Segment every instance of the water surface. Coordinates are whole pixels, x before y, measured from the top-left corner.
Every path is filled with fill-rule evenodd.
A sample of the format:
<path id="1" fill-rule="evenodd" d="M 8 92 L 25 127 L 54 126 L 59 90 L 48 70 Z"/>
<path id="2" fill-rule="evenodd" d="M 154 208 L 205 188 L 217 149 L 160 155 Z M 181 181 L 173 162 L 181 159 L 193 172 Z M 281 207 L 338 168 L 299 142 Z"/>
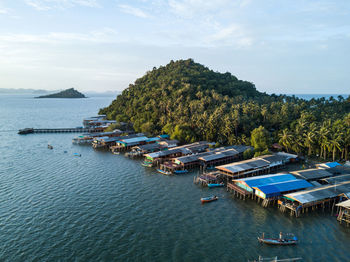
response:
<path id="1" fill-rule="evenodd" d="M 0 247 L 0 261 L 205 261 L 246 261 L 260 256 L 303 257 L 305 261 L 347 261 L 350 244 L 350 229 L 341 225 L 327 213 L 312 213 L 297 219 L 281 213 L 275 208 L 263 208 L 253 201 L 236 199 L 222 188 L 204 189 L 193 184 L 193 177 L 196 173 L 170 177 L 158 174 L 152 169 L 142 167 L 139 160 L 131 160 L 122 155 L 114 155 L 104 151 L 95 151 L 91 147 L 72 145 L 71 140 L 76 134 L 44 134 L 18 135 L 15 130 L 26 127 L 80 127 L 83 118 L 95 115 L 100 107 L 107 106 L 114 97 L 94 97 L 86 99 L 33 99 L 28 96 L 18 96 L 0 95 L 0 102 Z M 261 232 L 278 235 L 279 231 L 296 233 L 301 241 L 297 247 L 272 247 L 259 244 L 256 238 Z M 218 201 L 204 205 L 200 204 L 200 198 L 213 194 L 220 196 Z M 54 146 L 53 150 L 46 149 L 48 143 Z M 73 153 L 80 153 L 82 157 L 75 157 Z"/>

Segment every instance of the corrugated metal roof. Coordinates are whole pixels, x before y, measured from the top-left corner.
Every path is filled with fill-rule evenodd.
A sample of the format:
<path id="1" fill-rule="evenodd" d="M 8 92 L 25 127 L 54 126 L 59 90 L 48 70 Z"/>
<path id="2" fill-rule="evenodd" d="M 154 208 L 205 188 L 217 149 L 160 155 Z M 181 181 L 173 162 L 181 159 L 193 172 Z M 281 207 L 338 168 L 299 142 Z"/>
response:
<path id="1" fill-rule="evenodd" d="M 269 163 L 267 161 L 259 159 L 252 159 L 252 161 L 246 164 L 248 164 L 248 165 L 253 167 L 254 168 L 260 168 L 269 166 Z"/>
<path id="2" fill-rule="evenodd" d="M 333 184 L 345 181 L 349 181 L 350 179 L 350 174 L 347 174 L 343 175 L 335 176 L 331 177 L 322 179 L 322 181 L 323 181 L 329 184 Z"/>
<path id="3" fill-rule="evenodd" d="M 261 191 L 268 197 L 269 194 L 273 194 L 278 193 L 280 194 L 285 192 L 292 191 L 300 189 L 304 189 L 309 187 L 313 187 L 314 186 L 305 180 L 301 179 L 294 179 L 296 180 L 287 181 L 276 183 L 258 186 L 255 186 L 254 189 L 258 189 Z"/>
<path id="4" fill-rule="evenodd" d="M 123 139 L 119 141 L 129 144 L 130 143 L 140 142 L 147 141 L 149 138 L 145 136 L 140 136 L 142 137 L 138 137 Z"/>
<path id="5" fill-rule="evenodd" d="M 236 179 L 232 181 L 237 182 L 243 182 L 250 187 L 255 187 L 262 186 L 270 184 L 279 183 L 289 181 L 297 180 L 293 175 L 289 174 L 269 174 L 271 175 L 266 175 L 255 177 L 246 178 L 240 179 Z"/>
<path id="6" fill-rule="evenodd" d="M 284 152 L 279 152 L 275 154 L 281 156 L 285 157 L 286 160 L 288 160 L 299 157 L 297 155 Z"/>
<path id="7" fill-rule="evenodd" d="M 135 147 L 138 148 L 141 150 L 146 150 L 146 151 L 148 150 L 161 149 L 165 147 L 156 143 L 150 143 L 152 144 L 147 144 Z"/>
<path id="8" fill-rule="evenodd" d="M 338 166 L 342 166 L 337 162 L 327 162 L 329 163 L 324 163 L 324 165 L 329 166 L 327 167 L 332 168 Z"/>
<path id="9" fill-rule="evenodd" d="M 191 154 L 191 151 L 186 148 L 173 148 L 168 150 L 156 152 L 148 154 L 147 155 L 148 157 L 155 158 L 167 156 L 173 154 L 180 153 L 180 152 L 185 155 L 186 154 Z"/>
<path id="10" fill-rule="evenodd" d="M 212 151 L 210 155 L 209 155 L 201 157 L 201 160 L 205 161 L 209 161 L 216 160 L 229 157 L 234 156 L 238 154 L 240 154 L 239 153 L 232 149 L 224 151 L 212 153 Z"/>
<path id="11" fill-rule="evenodd" d="M 285 157 L 277 155 L 269 155 L 265 156 L 262 156 L 258 158 L 264 159 L 264 160 L 269 162 L 270 164 L 283 162 L 285 159 L 286 161 Z"/>
<path id="12" fill-rule="evenodd" d="M 335 205 L 338 206 L 348 208 L 350 208 L 350 199 L 345 201 L 344 201 L 337 204 Z"/>
<path id="13" fill-rule="evenodd" d="M 160 140 L 160 138 L 158 137 L 151 137 L 153 138 L 149 138 L 147 141 L 147 142 L 151 142 Z"/>
<path id="14" fill-rule="evenodd" d="M 292 199 L 302 204 L 305 204 L 330 198 L 333 198 L 343 193 L 350 192 L 350 181 L 346 181 L 340 183 L 336 185 L 327 185 L 319 187 L 316 187 L 312 189 L 303 190 L 298 192 L 284 195 L 286 197 L 290 199 Z"/>
<path id="15" fill-rule="evenodd" d="M 350 174 L 350 167 L 346 166 L 337 166 L 330 168 L 327 169 L 326 168 L 327 172 L 329 172 L 335 175 L 346 174 Z"/>
<path id="16" fill-rule="evenodd" d="M 249 149 L 253 149 L 253 147 L 244 145 L 235 145 L 231 147 L 239 153 L 243 153 L 245 151 Z"/>
<path id="17" fill-rule="evenodd" d="M 184 164 L 192 162 L 199 160 L 199 158 L 200 158 L 212 155 L 212 153 L 210 152 L 202 152 L 204 153 L 193 154 L 195 155 L 184 156 L 176 158 L 176 160 L 178 160 L 180 162 L 184 163 Z"/>
<path id="18" fill-rule="evenodd" d="M 315 180 L 328 177 L 333 176 L 332 173 L 329 172 L 323 169 L 309 169 L 305 170 L 302 170 L 289 172 L 291 173 L 295 176 L 306 180 Z"/>

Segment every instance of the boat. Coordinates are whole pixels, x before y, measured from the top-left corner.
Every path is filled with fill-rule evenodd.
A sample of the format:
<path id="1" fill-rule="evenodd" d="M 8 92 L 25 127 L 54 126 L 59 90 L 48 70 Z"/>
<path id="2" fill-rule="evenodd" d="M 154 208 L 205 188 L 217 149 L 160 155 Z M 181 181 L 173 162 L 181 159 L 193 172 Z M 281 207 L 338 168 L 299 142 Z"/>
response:
<path id="1" fill-rule="evenodd" d="M 161 169 L 157 169 L 158 172 L 163 174 L 166 175 L 170 175 L 173 174 L 169 171 L 166 171 Z"/>
<path id="2" fill-rule="evenodd" d="M 207 184 L 209 188 L 219 187 L 223 187 L 224 185 L 224 183 L 209 183 Z"/>
<path id="3" fill-rule="evenodd" d="M 81 157 L 81 154 L 77 153 L 74 153 L 73 156 L 77 156 Z"/>
<path id="4" fill-rule="evenodd" d="M 145 161 L 141 163 L 142 166 L 147 167 L 152 167 L 153 166 L 153 162 Z"/>
<path id="5" fill-rule="evenodd" d="M 113 154 L 115 155 L 119 155 L 121 153 L 117 151 L 114 151 Z"/>
<path id="6" fill-rule="evenodd" d="M 48 149 L 53 149 L 53 146 L 49 144 L 48 145 Z"/>
<path id="7" fill-rule="evenodd" d="M 179 174 L 188 173 L 188 170 L 186 169 L 184 170 L 175 170 L 174 172 L 175 174 Z"/>
<path id="8" fill-rule="evenodd" d="M 204 203 L 211 202 L 219 199 L 218 198 L 217 196 L 209 196 L 211 197 L 207 197 L 201 198 L 201 202 Z"/>
<path id="9" fill-rule="evenodd" d="M 141 163 L 142 166 L 147 167 L 152 167 L 152 164 L 150 163 Z"/>
<path id="10" fill-rule="evenodd" d="M 287 233 L 288 237 L 284 237 L 281 231 L 278 238 L 265 238 L 263 233 L 261 237 L 258 237 L 258 241 L 261 243 L 263 243 L 273 245 L 295 245 L 299 242 L 298 241 L 297 237 L 292 234 L 288 234 Z"/>

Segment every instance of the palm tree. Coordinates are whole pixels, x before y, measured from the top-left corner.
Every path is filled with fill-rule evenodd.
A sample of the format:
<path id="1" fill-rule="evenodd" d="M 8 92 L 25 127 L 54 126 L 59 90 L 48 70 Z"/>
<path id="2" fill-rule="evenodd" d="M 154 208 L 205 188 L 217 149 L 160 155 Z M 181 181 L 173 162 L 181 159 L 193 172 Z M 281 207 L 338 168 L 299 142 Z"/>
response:
<path id="1" fill-rule="evenodd" d="M 332 137 L 332 138 L 329 142 L 329 149 L 332 151 L 333 155 L 333 161 L 335 161 L 335 157 L 337 150 L 341 150 L 341 135 L 339 134 L 337 134 Z"/>
<path id="2" fill-rule="evenodd" d="M 292 146 L 293 136 L 290 131 L 286 128 L 285 127 L 278 135 L 279 139 L 279 143 L 284 147 L 285 147 L 287 152 L 289 152 L 289 150 Z"/>
<path id="3" fill-rule="evenodd" d="M 345 133 L 344 134 L 344 140 L 343 138 L 344 144 L 344 150 L 345 160 L 348 160 L 348 151 L 350 144 L 350 129 L 347 129 Z"/>
<path id="4" fill-rule="evenodd" d="M 327 157 L 327 151 L 330 147 L 330 143 L 327 137 L 326 139 L 322 140 L 321 143 L 321 148 L 323 151 L 323 158 L 326 159 Z"/>
<path id="5" fill-rule="evenodd" d="M 319 131 L 318 132 L 319 140 L 320 152 L 320 156 L 322 156 L 324 150 L 327 150 L 327 147 L 323 144 L 327 144 L 328 140 L 328 136 L 330 131 L 329 127 L 328 127 L 326 122 L 324 122 L 321 127 Z"/>
<path id="6" fill-rule="evenodd" d="M 308 149 L 308 155 L 310 156 L 312 154 L 312 150 L 315 140 L 315 132 L 311 130 L 306 133 L 304 133 L 304 144 Z"/>
<path id="7" fill-rule="evenodd" d="M 265 124 L 267 112 L 267 107 L 266 106 L 262 106 L 261 110 L 261 114 L 263 117 L 263 121 Z"/>

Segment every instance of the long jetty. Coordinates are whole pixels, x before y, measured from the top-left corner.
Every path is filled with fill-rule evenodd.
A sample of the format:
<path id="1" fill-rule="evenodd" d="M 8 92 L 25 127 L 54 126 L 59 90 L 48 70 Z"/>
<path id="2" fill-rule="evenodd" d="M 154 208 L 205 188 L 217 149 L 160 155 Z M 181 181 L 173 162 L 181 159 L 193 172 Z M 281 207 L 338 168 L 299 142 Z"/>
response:
<path id="1" fill-rule="evenodd" d="M 38 129 L 32 128 L 27 128 L 23 129 L 18 130 L 18 134 L 24 134 L 43 133 L 90 133 L 101 132 L 101 128 L 42 128 Z"/>

